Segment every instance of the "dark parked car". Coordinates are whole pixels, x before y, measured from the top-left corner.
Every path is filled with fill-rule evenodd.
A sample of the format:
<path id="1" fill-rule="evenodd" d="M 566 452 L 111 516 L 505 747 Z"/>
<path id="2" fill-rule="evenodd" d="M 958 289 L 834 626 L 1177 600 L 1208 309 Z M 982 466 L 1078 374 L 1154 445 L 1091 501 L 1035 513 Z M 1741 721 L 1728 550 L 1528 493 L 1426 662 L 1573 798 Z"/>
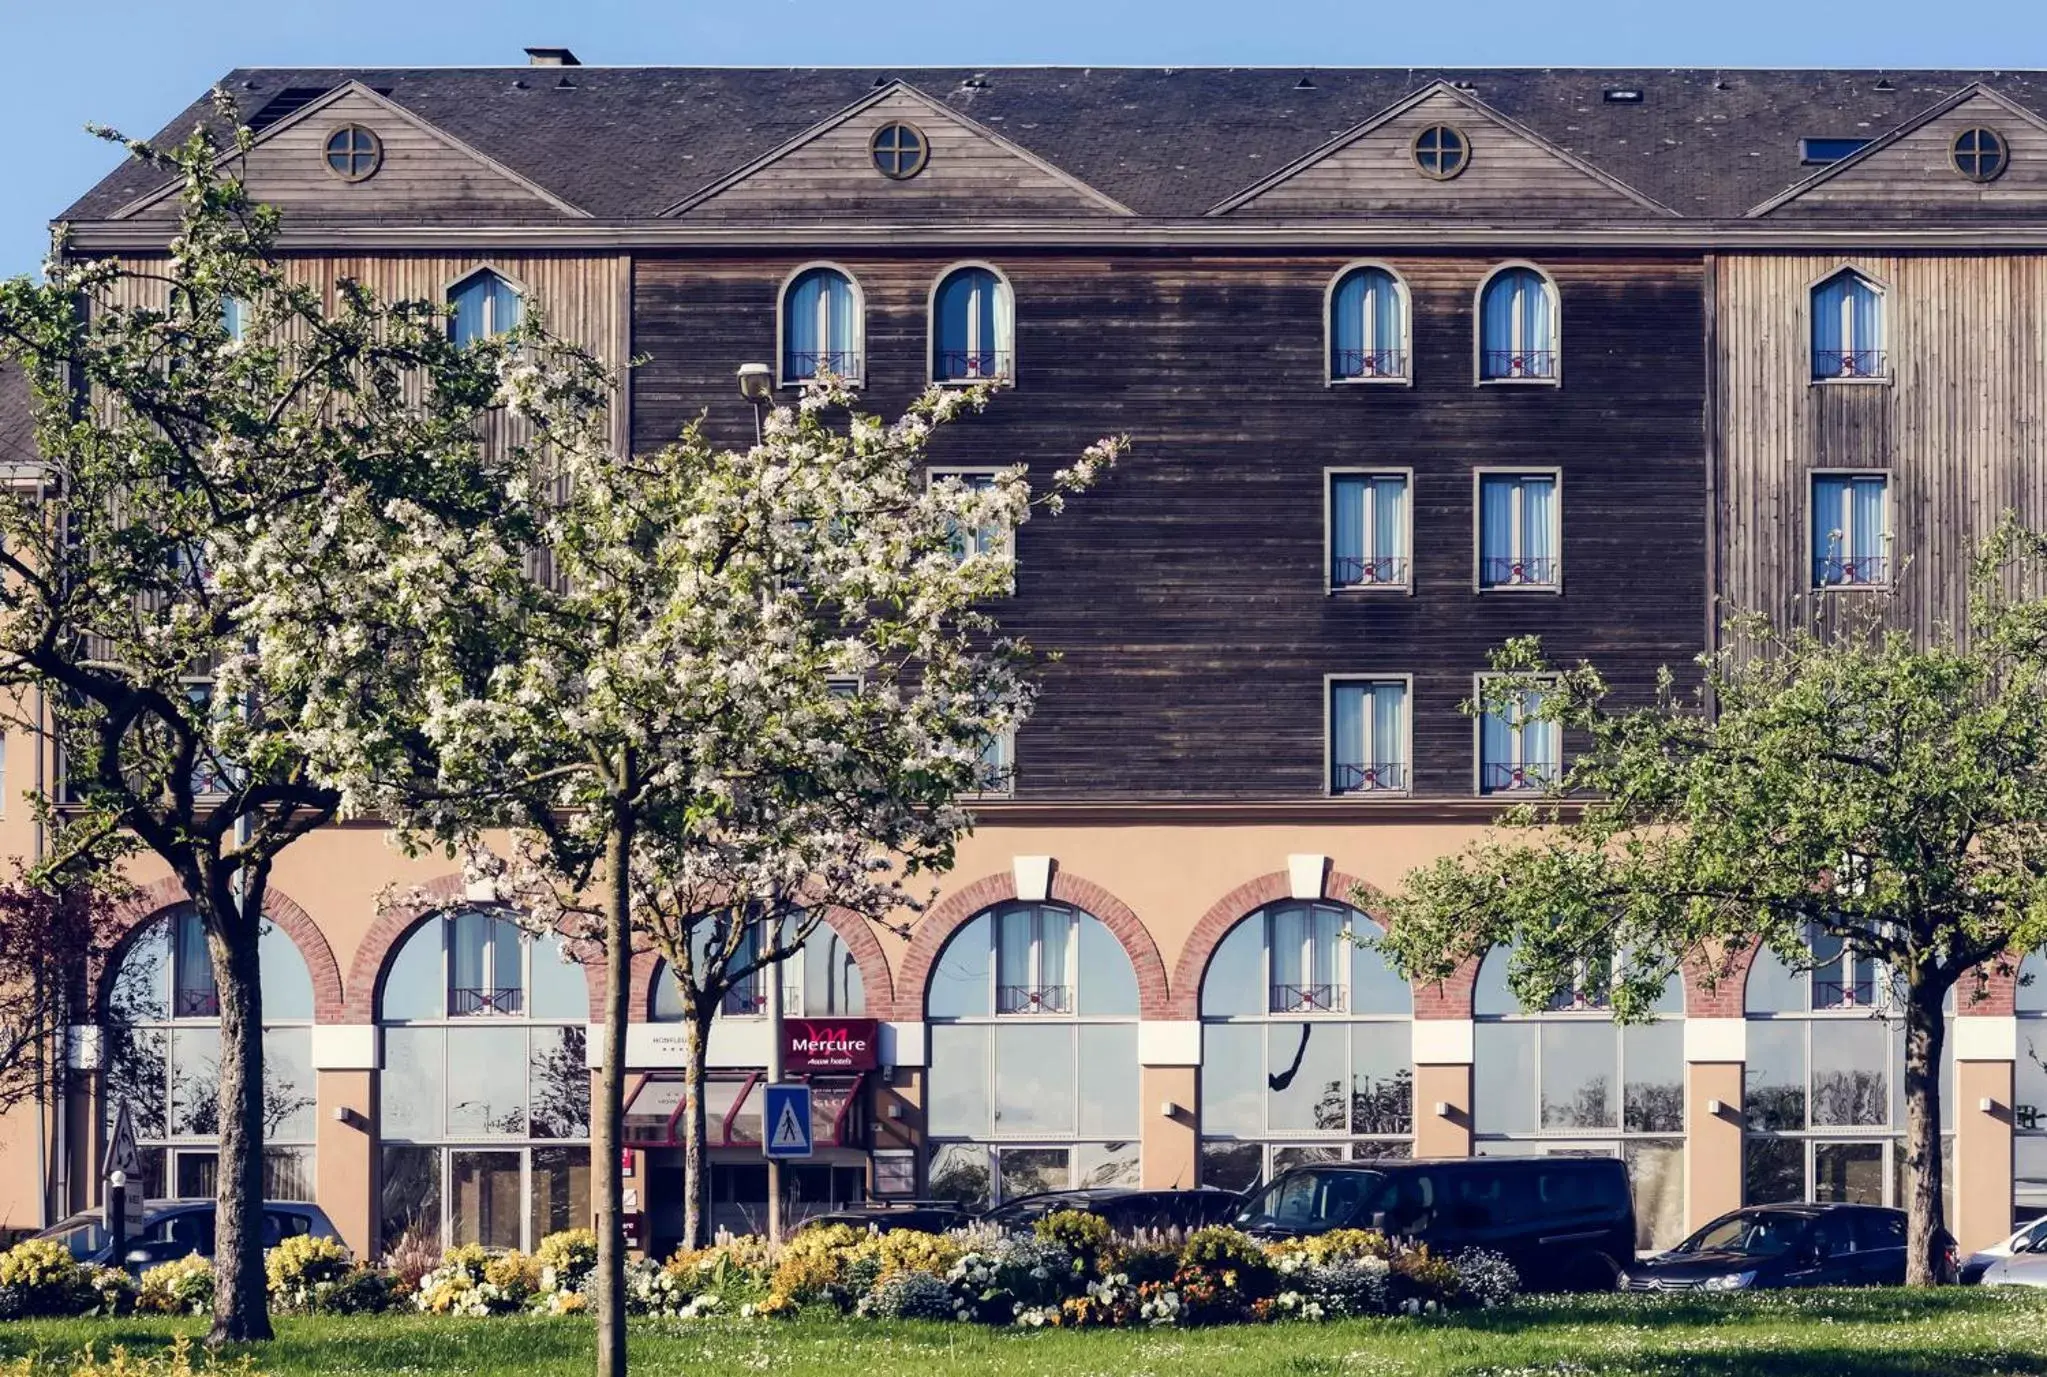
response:
<path id="1" fill-rule="evenodd" d="M 843 1224 L 884 1233 L 897 1229 L 942 1233 L 973 1221 L 973 1212 L 951 1201 L 906 1200 L 853 1206 L 808 1217 L 800 1227 L 804 1230 L 834 1224 Z"/>
<path id="2" fill-rule="evenodd" d="M 166 1200 L 151 1203 L 144 1212 L 141 1230 L 127 1239 L 122 1259 L 112 1257 L 112 1237 L 97 1212 L 75 1215 L 36 1236 L 62 1242 L 79 1262 L 122 1266 L 137 1271 L 195 1253 L 210 1258 L 214 1254 L 216 1201 L 210 1200 Z M 263 1209 L 263 1247 L 268 1248 L 293 1235 L 309 1235 L 339 1240 L 339 1233 L 318 1205 L 305 1202 L 265 1202 Z"/>
<path id="3" fill-rule="evenodd" d="M 1420 1240 L 1441 1253 L 1476 1247 L 1499 1252 L 1511 1261 L 1529 1290 L 1609 1290 L 1634 1256 L 1635 1216 L 1624 1162 L 1614 1158 L 1550 1156 L 1526 1158 L 1495 1157 L 1318 1165 L 1290 1170 L 1250 1197 L 1231 1222 L 1244 1231 L 1268 1237 L 1311 1235 L 1339 1228 L 1374 1228 L 1394 1236 Z"/>
<path id="4" fill-rule="evenodd" d="M 981 1216 L 985 1222 L 1010 1230 L 1026 1229 L 1053 1212 L 1072 1210 L 1099 1216 L 1120 1233 L 1140 1229 L 1172 1228 L 1191 1229 L 1228 1221 L 1242 1204 L 1242 1195 L 1210 1187 L 1182 1190 L 1103 1187 L 1037 1193 L 1011 1200 Z"/>
<path id="5" fill-rule="evenodd" d="M 1901 1211 L 1872 1205 L 1790 1205 L 1755 1206 L 1719 1217 L 1670 1250 L 1627 1266 L 1622 1287 L 1632 1291 L 1729 1291 L 1823 1286 L 1902 1285 L 1906 1275 L 1906 1214 Z"/>

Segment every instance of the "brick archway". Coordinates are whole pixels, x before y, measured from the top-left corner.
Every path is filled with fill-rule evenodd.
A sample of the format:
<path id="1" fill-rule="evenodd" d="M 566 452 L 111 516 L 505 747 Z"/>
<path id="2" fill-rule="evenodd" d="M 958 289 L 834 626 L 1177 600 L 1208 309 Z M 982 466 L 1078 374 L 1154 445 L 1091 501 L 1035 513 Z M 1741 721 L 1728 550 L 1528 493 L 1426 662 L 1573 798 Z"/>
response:
<path id="1" fill-rule="evenodd" d="M 273 885 L 265 891 L 264 915 L 275 927 L 289 935 L 307 968 L 314 997 L 314 1023 L 327 1024 L 345 1021 L 344 985 L 338 964 L 323 932 L 308 911 Z M 179 880 L 167 876 L 141 888 L 116 911 L 115 919 L 120 935 L 107 952 L 89 968 L 87 979 L 88 1006 L 97 1018 L 104 1016 L 103 1002 L 109 992 L 108 974 L 117 970 L 134 940 L 151 924 L 191 901 Z"/>
<path id="2" fill-rule="evenodd" d="M 1209 964 L 1225 937 L 1240 923 L 1271 904 L 1289 901 L 1293 897 L 1291 875 L 1286 871 L 1275 871 L 1248 881 L 1218 899 L 1195 924 L 1184 945 L 1174 972 L 1169 1017 L 1181 1020 L 1199 1019 L 1201 983 Z M 1468 963 L 1445 983 L 1413 990 L 1414 1017 L 1430 1019 L 1469 1018 L 1477 963 Z M 1357 878 L 1325 866 L 1319 898 L 1357 908 L 1384 927 L 1387 923 L 1381 891 Z"/>
<path id="3" fill-rule="evenodd" d="M 826 910 L 825 921 L 850 949 L 861 975 L 867 1017 L 887 1019 L 894 1013 L 893 977 L 881 947 L 866 918 L 845 909 L 833 908 Z M 636 954 L 632 970 L 628 1016 L 631 1022 L 646 1022 L 650 1019 L 654 985 L 663 964 L 658 953 L 647 951 Z"/>
<path id="4" fill-rule="evenodd" d="M 939 955 L 953 934 L 987 909 L 1018 898 L 1013 871 L 1004 871 L 975 881 L 940 901 L 917 922 L 896 989 L 893 1017 L 906 1021 L 923 1020 L 927 985 Z M 1169 1017 L 1168 979 L 1155 942 L 1137 915 L 1111 893 L 1090 881 L 1069 874 L 1054 865 L 1048 898 L 1096 917 L 1115 935 L 1133 964 L 1139 993 L 1140 1017 L 1150 1019 Z"/>
<path id="5" fill-rule="evenodd" d="M 1753 944 L 1729 959 L 1714 988 L 1705 986 L 1703 966 L 1688 965 L 1685 974 L 1687 1016 L 1746 1018 L 1746 987 L 1762 948 Z M 1995 960 L 1980 967 L 1982 998 L 1976 998 L 1976 981 L 1966 974 L 1954 986 L 1956 1016 L 2012 1016 L 2016 1014 L 2016 994 L 2026 954 L 2009 952 L 2002 960 L 2003 970 Z M 2047 980 L 2047 962 L 2037 976 Z"/>

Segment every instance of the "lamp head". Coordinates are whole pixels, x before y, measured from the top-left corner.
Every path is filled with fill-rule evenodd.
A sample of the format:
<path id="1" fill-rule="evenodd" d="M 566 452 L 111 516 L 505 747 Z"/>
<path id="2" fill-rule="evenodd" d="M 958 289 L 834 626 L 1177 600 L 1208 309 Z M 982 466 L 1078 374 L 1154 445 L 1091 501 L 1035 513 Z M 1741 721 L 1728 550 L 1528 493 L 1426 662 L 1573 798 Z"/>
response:
<path id="1" fill-rule="evenodd" d="M 743 398 L 756 405 L 764 404 L 770 399 L 772 392 L 772 373 L 767 364 L 749 363 L 741 366 L 738 371 L 739 388 Z"/>

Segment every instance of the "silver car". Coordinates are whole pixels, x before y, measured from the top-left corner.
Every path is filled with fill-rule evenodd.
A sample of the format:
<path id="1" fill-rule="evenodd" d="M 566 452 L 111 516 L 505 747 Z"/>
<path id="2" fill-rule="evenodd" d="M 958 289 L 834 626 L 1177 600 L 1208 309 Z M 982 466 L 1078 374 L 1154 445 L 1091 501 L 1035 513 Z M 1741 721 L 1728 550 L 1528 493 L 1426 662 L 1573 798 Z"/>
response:
<path id="1" fill-rule="evenodd" d="M 1972 1254 L 1962 1265 L 1959 1279 L 1965 1284 L 2047 1286 L 2047 1216 L 2024 1225 L 2001 1243 Z"/>

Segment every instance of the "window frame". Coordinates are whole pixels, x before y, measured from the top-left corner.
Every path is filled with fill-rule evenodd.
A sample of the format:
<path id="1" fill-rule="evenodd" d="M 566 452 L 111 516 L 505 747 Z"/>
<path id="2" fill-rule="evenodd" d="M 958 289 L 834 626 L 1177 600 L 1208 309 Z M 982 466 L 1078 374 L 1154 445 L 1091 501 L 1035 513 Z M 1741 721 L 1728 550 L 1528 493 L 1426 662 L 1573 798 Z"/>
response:
<path id="1" fill-rule="evenodd" d="M 1410 673 L 1355 672 L 1324 674 L 1323 679 L 1323 747 L 1322 792 L 1326 798 L 1346 800 L 1382 796 L 1405 799 L 1414 794 L 1413 738 L 1414 734 L 1414 675 Z M 1399 760 L 1407 781 L 1401 787 L 1339 792 L 1334 788 L 1334 730 L 1336 725 L 1334 694 L 1337 687 L 1344 684 L 1383 684 L 1400 686 L 1404 692 Z"/>
<path id="2" fill-rule="evenodd" d="M 1487 714 L 1482 710 L 1473 717 L 1474 770 L 1473 775 L 1474 798 L 1522 799 L 1542 797 L 1547 788 L 1500 789 L 1488 790 L 1484 787 L 1486 761 L 1485 756 L 1484 730 Z M 1490 671 L 1480 671 L 1474 675 L 1474 703 L 1483 705 L 1486 682 L 1494 679 L 1518 677 Z M 1560 779 L 1566 768 L 1562 727 L 1561 723 L 1546 724 L 1556 735 L 1556 773 Z M 1524 722 L 1515 728 L 1516 749 L 1525 762 L 1525 751 L 1519 751 L 1519 744 L 1526 729 Z M 1558 675 L 1541 676 L 1543 683 L 1554 683 Z"/>
<path id="3" fill-rule="evenodd" d="M 2009 170 L 2011 163 L 2010 141 L 1998 129 L 1976 123 L 1956 132 L 1948 144 L 1949 165 L 1954 171 L 1972 184 L 1986 186 L 1998 180 Z M 1963 166 L 1964 151 L 1961 147 L 1962 139 L 1975 136 L 1976 148 L 1965 155 L 1977 159 L 1977 168 L 1974 172 Z M 1996 159 L 1995 166 L 1986 173 L 1981 161 L 1993 151 L 1983 145 L 1986 137 L 1992 141 Z"/>
<path id="4" fill-rule="evenodd" d="M 1499 594 L 1519 595 L 1534 594 L 1561 595 L 1564 591 L 1564 569 L 1563 510 L 1565 495 L 1564 471 L 1561 466 L 1480 466 L 1472 469 L 1472 591 L 1481 596 Z M 1486 583 L 1484 577 L 1484 486 L 1487 477 L 1531 478 L 1550 477 L 1553 485 L 1552 543 L 1556 551 L 1554 578 L 1546 583 Z"/>
<path id="5" fill-rule="evenodd" d="M 1895 380 L 1891 344 L 1893 333 L 1893 295 L 1890 283 L 1854 262 L 1842 261 L 1806 283 L 1800 313 L 1800 319 L 1805 346 L 1806 379 L 1809 386 L 1890 386 Z M 1823 376 L 1818 374 L 1815 344 L 1817 320 L 1815 305 L 1817 295 L 1822 288 L 1845 276 L 1854 276 L 1879 297 L 1880 343 L 1876 351 L 1883 355 L 1882 369 L 1879 373 Z M 1871 352 L 1858 349 L 1851 352 Z"/>
<path id="6" fill-rule="evenodd" d="M 1417 129 L 1409 141 L 1409 158 L 1411 166 L 1418 174 L 1431 181 L 1446 182 L 1453 180 L 1468 170 L 1473 156 L 1472 139 L 1464 128 L 1437 118 Z M 1444 149 L 1441 135 L 1447 132 L 1457 140 L 1458 154 L 1454 167 L 1444 168 Z M 1424 162 L 1421 141 L 1431 134 L 1437 135 L 1437 147 L 1429 152 L 1438 160 L 1434 170 Z"/>
<path id="7" fill-rule="evenodd" d="M 1016 294 L 1007 274 L 992 262 L 971 258 L 948 264 L 934 277 L 927 293 L 926 313 L 927 335 L 925 357 L 927 383 L 933 386 L 955 388 L 990 383 L 1004 387 L 1013 387 L 1017 384 L 1016 335 Z M 1008 339 L 997 339 L 993 350 L 997 361 L 997 372 L 989 377 L 942 379 L 938 376 L 937 357 L 939 345 L 938 299 L 942 287 L 958 272 L 980 269 L 993 275 L 998 293 L 1007 299 Z M 998 320 L 1005 313 L 997 310 Z"/>
<path id="8" fill-rule="evenodd" d="M 1472 300 L 1473 376 L 1475 386 L 1540 386 L 1560 388 L 1563 381 L 1564 336 L 1560 289 L 1554 277 L 1536 262 L 1520 259 L 1510 259 L 1496 263 L 1487 270 L 1475 288 Z M 1485 344 L 1484 319 L 1484 302 L 1487 290 L 1499 275 L 1517 269 L 1529 270 L 1538 277 L 1548 297 L 1552 324 L 1550 350 L 1555 362 L 1548 377 L 1486 377 L 1484 369 Z"/>
<path id="9" fill-rule="evenodd" d="M 496 261 L 484 261 L 446 280 L 441 287 L 441 303 L 448 311 L 446 327 L 450 338 L 454 339 L 457 329 L 456 303 L 454 299 L 457 293 L 475 279 L 485 274 L 491 274 L 507 285 L 519 300 L 521 321 L 500 329 L 495 319 L 495 307 L 490 297 L 486 297 L 487 310 L 490 314 L 489 328 L 476 339 L 480 341 L 500 338 L 523 321 L 531 295 L 525 282 L 507 271 Z"/>
<path id="10" fill-rule="evenodd" d="M 1323 544 L 1323 581 L 1325 595 L 1334 597 L 1357 594 L 1414 596 L 1414 547 L 1415 470 L 1410 467 L 1341 466 L 1324 468 L 1322 485 L 1324 529 Z M 1404 481 L 1406 494 L 1401 530 L 1406 570 L 1401 580 L 1338 585 L 1334 581 L 1334 486 L 1340 478 L 1386 478 L 1397 477 Z"/>
<path id="11" fill-rule="evenodd" d="M 379 133 L 359 121 L 346 120 L 329 128 L 322 138 L 320 145 L 320 162 L 328 175 L 345 184 L 358 185 L 375 177 L 381 170 L 385 157 L 385 145 Z M 336 167 L 332 161 L 334 140 L 343 133 L 363 135 L 369 140 L 368 154 L 370 161 L 367 169 L 359 173 L 353 171 L 353 161 L 357 155 L 355 141 L 351 137 L 348 154 L 352 166 L 347 170 Z"/>
<path id="12" fill-rule="evenodd" d="M 1391 264 L 1381 259 L 1356 259 L 1343 264 L 1330 276 L 1325 285 L 1322 315 L 1323 333 L 1322 359 L 1326 387 L 1369 385 L 1413 387 L 1414 383 L 1412 294 L 1405 277 Z M 1384 272 L 1393 282 L 1399 298 L 1400 339 L 1398 345 L 1400 368 L 1396 375 L 1339 377 L 1333 366 L 1335 324 L 1333 316 L 1336 292 L 1352 274 L 1368 269 Z"/>
<path id="13" fill-rule="evenodd" d="M 966 479 L 979 477 L 996 478 L 1011 471 L 1016 466 L 927 464 L 924 477 L 927 491 L 938 480 L 950 477 Z M 1017 558 L 1016 539 L 1016 527 L 1010 526 L 1004 528 L 998 539 L 1000 549 L 996 551 L 1013 561 Z M 987 547 L 969 553 L 990 553 Z"/>
<path id="14" fill-rule="evenodd" d="M 858 365 L 855 374 L 843 377 L 847 386 L 857 391 L 866 387 L 865 315 L 866 303 L 864 290 L 857 275 L 837 260 L 818 259 L 802 263 L 786 274 L 777 289 L 775 300 L 775 333 L 774 352 L 775 384 L 778 389 L 803 387 L 810 379 L 788 377 L 785 372 L 786 356 L 786 317 L 790 290 L 800 277 L 815 270 L 824 269 L 838 273 L 849 285 L 852 298 L 853 319 L 850 348 Z"/>
<path id="15" fill-rule="evenodd" d="M 1826 594 L 1891 591 L 1895 587 L 1892 550 L 1897 546 L 1895 523 L 1897 513 L 1894 486 L 1895 471 L 1887 466 L 1875 467 L 1827 467 L 1808 470 L 1804 484 L 1805 570 L 1806 591 L 1811 594 Z M 1884 483 L 1883 580 L 1823 584 L 1816 581 L 1815 573 L 1819 557 L 1817 541 L 1817 481 L 1824 478 L 1851 479 L 1881 477 Z"/>

